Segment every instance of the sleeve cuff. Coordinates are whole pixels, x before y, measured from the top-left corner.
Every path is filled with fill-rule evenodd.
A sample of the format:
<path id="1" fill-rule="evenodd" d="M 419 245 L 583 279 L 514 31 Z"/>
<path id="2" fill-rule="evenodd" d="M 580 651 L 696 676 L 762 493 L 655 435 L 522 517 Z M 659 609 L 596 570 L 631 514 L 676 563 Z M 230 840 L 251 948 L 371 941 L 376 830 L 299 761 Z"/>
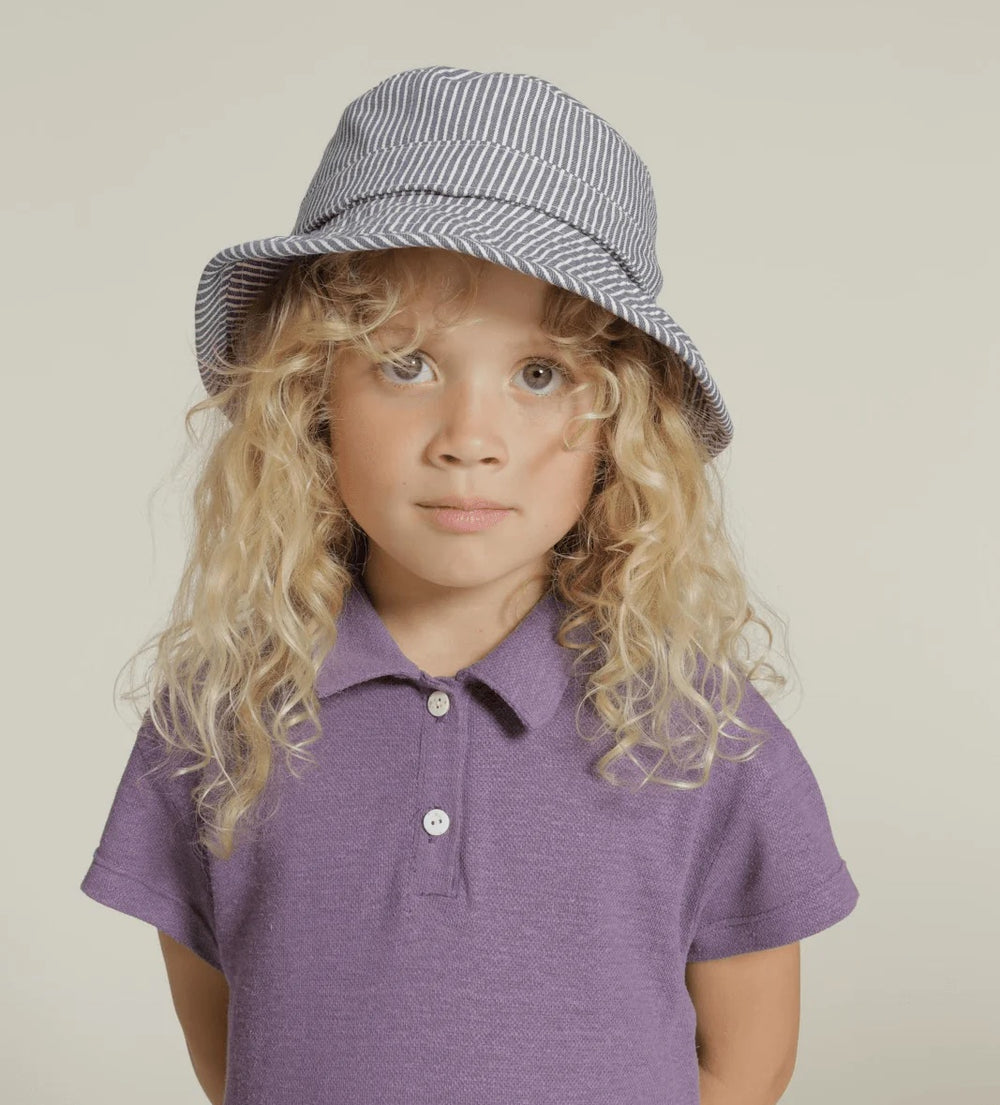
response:
<path id="1" fill-rule="evenodd" d="M 844 862 L 828 881 L 806 898 L 802 898 L 755 916 L 720 920 L 703 927 L 691 943 L 687 957 L 688 962 L 725 958 L 793 943 L 831 927 L 852 912 L 859 898 L 859 893 Z"/>
<path id="2" fill-rule="evenodd" d="M 210 926 L 191 905 L 163 893 L 132 874 L 113 868 L 94 858 L 79 888 L 95 901 L 126 914 L 150 923 L 190 949 L 218 970 L 222 970 L 216 942 Z"/>

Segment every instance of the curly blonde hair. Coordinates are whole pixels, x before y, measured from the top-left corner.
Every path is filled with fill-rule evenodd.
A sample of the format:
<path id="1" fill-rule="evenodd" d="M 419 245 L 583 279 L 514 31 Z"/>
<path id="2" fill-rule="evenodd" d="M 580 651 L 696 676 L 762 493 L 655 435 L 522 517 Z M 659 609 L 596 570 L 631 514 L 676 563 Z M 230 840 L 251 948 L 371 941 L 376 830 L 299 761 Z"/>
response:
<path id="1" fill-rule="evenodd" d="M 214 432 L 194 492 L 195 533 L 169 620 L 131 659 L 155 647 L 155 658 L 145 679 L 122 697 L 149 701 L 142 724 L 185 761 L 174 774 L 193 772 L 200 843 L 219 859 L 231 857 L 238 828 L 256 820 L 279 748 L 294 775 L 294 758 L 315 762 L 307 747 L 322 735 L 315 684 L 318 666 L 336 640 L 338 615 L 366 555 L 366 540 L 337 494 L 327 403 L 337 350 L 351 348 L 377 358 L 372 332 L 398 315 L 415 296 L 427 247 L 323 255 L 291 261 L 254 302 L 235 341 L 234 356 L 217 368 L 221 388 L 188 409 L 184 427 L 194 443 L 193 417 L 204 411 Z M 643 771 L 643 780 L 686 790 L 705 785 L 715 756 L 744 761 L 763 743 L 727 757 L 719 744 L 728 724 L 765 736 L 738 718 L 746 680 L 782 686 L 788 681 L 765 658 L 774 644 L 772 629 L 748 601 L 749 588 L 725 524 L 721 479 L 685 396 L 691 381 L 680 357 L 625 321 L 577 294 L 549 285 L 541 327 L 594 387 L 598 402 L 581 419 L 600 422 L 597 479 L 584 513 L 551 553 L 551 590 L 570 607 L 556 637 L 589 670 L 575 718 L 582 739 L 611 744 L 591 765 L 594 773 L 612 785 L 622 785 L 611 766 L 624 756 Z M 442 287 L 441 303 L 462 310 L 476 290 L 477 274 L 489 262 L 458 253 L 461 277 Z M 589 705 L 598 732 L 583 733 L 579 714 Z M 658 757 L 647 769 L 636 754 L 651 747 Z M 754 648 L 751 629 L 764 631 L 768 645 Z M 656 774 L 665 760 L 676 770 L 673 779 Z M 297 742 L 291 730 L 307 722 L 313 727 Z"/>

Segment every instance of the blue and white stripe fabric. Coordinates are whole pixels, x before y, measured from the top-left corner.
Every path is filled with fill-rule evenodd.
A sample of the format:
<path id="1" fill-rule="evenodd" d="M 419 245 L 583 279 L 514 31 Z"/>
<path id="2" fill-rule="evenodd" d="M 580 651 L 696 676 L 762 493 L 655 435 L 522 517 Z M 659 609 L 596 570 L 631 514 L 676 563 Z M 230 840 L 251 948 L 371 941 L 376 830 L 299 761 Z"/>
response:
<path id="1" fill-rule="evenodd" d="M 648 169 L 627 141 L 601 117 L 545 79 L 529 75 L 433 66 L 397 72 L 351 102 L 344 111 L 304 197 L 291 234 L 252 240 L 220 250 L 204 267 L 195 300 L 196 352 L 203 381 L 209 393 L 219 388 L 213 365 L 217 350 L 231 356 L 231 338 L 249 301 L 293 258 L 324 253 L 425 245 L 471 254 L 563 287 L 594 301 L 676 351 L 690 370 L 689 406 L 711 456 L 720 453 L 732 439 L 732 423 L 721 396 L 690 336 L 655 302 L 663 281 L 655 250 L 657 212 Z"/>

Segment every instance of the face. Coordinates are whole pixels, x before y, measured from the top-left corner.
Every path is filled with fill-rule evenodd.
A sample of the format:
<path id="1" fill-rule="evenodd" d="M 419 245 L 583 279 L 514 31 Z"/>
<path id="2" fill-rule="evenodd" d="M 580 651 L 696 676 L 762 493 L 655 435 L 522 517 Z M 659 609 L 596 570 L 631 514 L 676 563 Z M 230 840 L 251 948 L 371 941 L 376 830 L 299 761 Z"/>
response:
<path id="1" fill-rule="evenodd" d="M 356 351 L 342 351 L 333 371 L 329 400 L 331 439 L 339 492 L 356 523 L 368 536 L 369 555 L 364 576 L 367 587 L 388 600 L 438 598 L 446 591 L 461 590 L 469 597 L 501 599 L 520 589 L 532 590 L 532 602 L 547 588 L 551 549 L 576 523 L 589 500 L 596 473 L 598 425 L 590 422 L 572 450 L 562 440 L 576 441 L 580 423 L 568 424 L 571 417 L 591 409 L 593 385 L 569 394 L 583 378 L 545 337 L 540 327 L 547 283 L 493 264 L 484 264 L 476 298 L 456 327 L 435 326 L 434 276 L 456 263 L 453 253 L 434 251 L 418 299 L 408 305 L 399 329 L 382 328 L 375 336 L 386 358 L 377 362 Z M 451 497 L 490 499 L 508 508 L 491 527 L 460 533 L 446 527 L 429 505 Z M 417 352 L 392 361 L 393 343 L 408 337 L 409 325 L 419 316 L 431 327 Z"/>

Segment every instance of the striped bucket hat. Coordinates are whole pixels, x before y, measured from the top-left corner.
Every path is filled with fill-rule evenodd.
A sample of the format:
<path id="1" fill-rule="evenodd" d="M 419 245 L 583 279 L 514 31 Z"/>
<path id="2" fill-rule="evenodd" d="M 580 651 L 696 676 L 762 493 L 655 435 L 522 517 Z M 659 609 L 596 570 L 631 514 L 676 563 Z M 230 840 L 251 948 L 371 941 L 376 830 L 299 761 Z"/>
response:
<path id="1" fill-rule="evenodd" d="M 213 395 L 222 382 L 214 370 L 217 356 L 232 357 L 232 338 L 249 303 L 291 260 L 307 255 L 428 245 L 470 254 L 575 292 L 624 319 L 675 352 L 689 369 L 688 407 L 711 456 L 720 453 L 732 439 L 732 422 L 716 385 L 689 335 L 655 302 L 663 281 L 655 250 L 656 210 L 648 169 L 626 140 L 602 118 L 546 80 L 531 75 L 431 66 L 395 73 L 347 105 L 304 197 L 292 233 L 244 242 L 221 250 L 204 266 L 195 304 L 196 353 L 204 386 Z"/>

